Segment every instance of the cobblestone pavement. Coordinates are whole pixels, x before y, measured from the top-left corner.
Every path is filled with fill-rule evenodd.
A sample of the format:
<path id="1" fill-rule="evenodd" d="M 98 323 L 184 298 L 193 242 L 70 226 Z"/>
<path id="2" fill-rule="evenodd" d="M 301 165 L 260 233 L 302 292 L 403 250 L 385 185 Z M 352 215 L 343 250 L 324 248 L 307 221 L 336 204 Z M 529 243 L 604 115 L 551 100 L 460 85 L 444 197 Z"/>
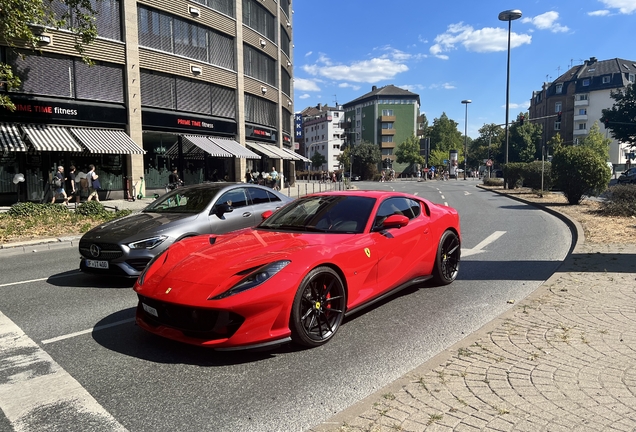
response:
<path id="1" fill-rule="evenodd" d="M 337 431 L 442 431 L 446 432 L 483 431 L 636 431 L 636 244 L 586 245 L 579 225 L 578 243 L 556 273 L 532 294 L 484 327 L 386 387 L 314 428 L 312 432 Z"/>

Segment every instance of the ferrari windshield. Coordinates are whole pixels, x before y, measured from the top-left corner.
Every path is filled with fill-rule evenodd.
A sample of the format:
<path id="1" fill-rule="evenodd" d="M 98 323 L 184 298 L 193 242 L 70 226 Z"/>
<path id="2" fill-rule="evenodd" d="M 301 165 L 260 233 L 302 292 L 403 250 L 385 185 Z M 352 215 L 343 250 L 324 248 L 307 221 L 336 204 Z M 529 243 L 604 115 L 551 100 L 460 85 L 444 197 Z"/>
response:
<path id="1" fill-rule="evenodd" d="M 206 184 L 196 187 L 192 187 L 178 188 L 166 194 L 159 197 L 143 210 L 143 212 L 162 213 L 183 213 L 196 214 L 205 210 L 217 194 L 225 185 Z"/>
<path id="2" fill-rule="evenodd" d="M 375 198 L 343 195 L 323 195 L 300 198 L 282 208 L 260 224 L 257 228 L 262 229 L 281 231 L 294 231 L 328 233 L 340 233 L 357 234 L 363 232 L 375 203 Z"/>

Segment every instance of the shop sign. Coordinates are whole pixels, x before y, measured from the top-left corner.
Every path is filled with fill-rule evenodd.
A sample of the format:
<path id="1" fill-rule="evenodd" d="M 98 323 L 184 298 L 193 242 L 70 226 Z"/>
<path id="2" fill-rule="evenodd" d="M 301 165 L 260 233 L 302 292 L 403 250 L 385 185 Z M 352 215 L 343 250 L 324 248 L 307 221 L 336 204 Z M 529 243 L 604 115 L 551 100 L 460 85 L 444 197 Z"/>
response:
<path id="1" fill-rule="evenodd" d="M 147 109 L 142 111 L 142 125 L 144 129 L 148 130 L 167 131 L 180 133 L 184 133 L 188 132 L 198 134 L 219 134 L 236 135 L 237 128 L 234 121 L 215 119 L 182 113 L 171 113 Z"/>
<path id="2" fill-rule="evenodd" d="M 24 122 L 54 122 L 65 125 L 102 126 L 115 127 L 127 124 L 126 108 L 122 106 L 103 104 L 98 105 L 84 102 L 64 101 L 48 98 L 38 98 L 28 99 L 12 97 L 15 108 L 14 112 L 7 110 L 0 110 L 0 119 L 5 121 Z"/>

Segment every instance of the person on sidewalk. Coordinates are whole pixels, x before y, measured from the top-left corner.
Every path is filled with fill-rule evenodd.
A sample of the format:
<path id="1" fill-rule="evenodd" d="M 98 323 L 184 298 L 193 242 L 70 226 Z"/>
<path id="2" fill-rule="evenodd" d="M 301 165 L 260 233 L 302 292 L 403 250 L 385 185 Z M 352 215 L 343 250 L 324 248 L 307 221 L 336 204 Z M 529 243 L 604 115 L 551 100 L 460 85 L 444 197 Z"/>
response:
<path id="1" fill-rule="evenodd" d="M 69 171 L 70 189 L 71 190 L 70 197 L 75 197 L 76 208 L 80 201 L 80 190 L 79 183 L 80 179 L 76 174 L 76 168 L 73 164 L 69 167 Z"/>
<path id="2" fill-rule="evenodd" d="M 99 176 L 95 173 L 95 167 L 92 163 L 89 166 L 89 171 L 86 176 L 88 182 L 89 190 L 89 195 L 86 201 L 91 201 L 94 197 L 97 202 L 99 202 L 98 190 L 102 187 L 101 186 L 98 179 Z"/>
<path id="3" fill-rule="evenodd" d="M 64 175 L 64 167 L 60 165 L 57 170 L 53 178 L 52 184 L 53 190 L 53 196 L 50 204 L 54 204 L 58 196 L 62 196 L 64 199 L 64 204 L 67 205 L 69 200 L 64 187 L 66 179 Z"/>

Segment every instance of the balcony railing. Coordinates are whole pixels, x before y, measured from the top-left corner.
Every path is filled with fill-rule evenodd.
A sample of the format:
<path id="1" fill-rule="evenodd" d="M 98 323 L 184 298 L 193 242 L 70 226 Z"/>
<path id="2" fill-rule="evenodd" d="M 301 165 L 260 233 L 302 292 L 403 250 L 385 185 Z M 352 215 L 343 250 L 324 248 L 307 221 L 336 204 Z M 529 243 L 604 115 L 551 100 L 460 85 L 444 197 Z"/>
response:
<path id="1" fill-rule="evenodd" d="M 395 122 L 396 120 L 396 116 L 380 116 L 379 122 Z"/>
<path id="2" fill-rule="evenodd" d="M 587 100 L 575 100 L 574 102 L 574 106 L 587 106 L 589 105 L 589 101 Z"/>
<path id="3" fill-rule="evenodd" d="M 580 115 L 575 115 L 574 117 L 574 121 L 586 121 L 588 117 L 587 114 L 582 114 Z"/>

